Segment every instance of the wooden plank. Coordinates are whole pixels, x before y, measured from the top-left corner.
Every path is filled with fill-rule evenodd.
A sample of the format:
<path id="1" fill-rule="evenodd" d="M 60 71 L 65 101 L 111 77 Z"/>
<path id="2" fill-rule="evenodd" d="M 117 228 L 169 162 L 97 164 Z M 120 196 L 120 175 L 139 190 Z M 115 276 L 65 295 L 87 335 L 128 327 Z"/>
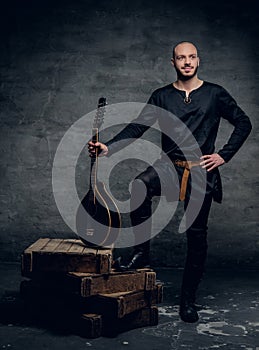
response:
<path id="1" fill-rule="evenodd" d="M 75 291 L 77 293 L 83 297 L 87 297 L 92 295 L 96 295 L 102 293 L 111 293 L 132 291 L 145 290 L 151 290 L 155 288 L 156 273 L 150 269 L 139 269 L 139 270 L 127 272 L 122 273 L 113 271 L 109 274 L 88 274 L 76 272 L 71 272 L 67 274 L 68 280 L 67 282 Z"/>
<path id="2" fill-rule="evenodd" d="M 80 240 L 60 239 L 48 239 L 48 241 L 41 241 L 29 247 L 22 255 L 22 275 L 26 277 L 30 278 L 42 272 L 47 272 L 66 273 L 72 271 L 90 273 L 108 273 L 111 271 L 112 257 L 112 250 L 100 250 L 89 248 L 85 248 Z"/>
<path id="3" fill-rule="evenodd" d="M 83 253 L 84 249 L 85 249 L 85 245 L 81 241 L 74 239 L 75 240 L 70 240 L 72 243 L 72 245 L 69 250 L 69 253 L 79 253 L 77 254 Z"/>
<path id="4" fill-rule="evenodd" d="M 94 310 L 98 313 L 115 318 L 121 318 L 128 314 L 132 312 L 140 309 L 149 305 L 149 301 L 145 297 L 144 292 L 132 292 L 109 294 L 98 295 L 89 307 Z"/>
<path id="5" fill-rule="evenodd" d="M 106 254 L 112 250 L 110 249 L 102 248 L 104 249 L 97 249 L 97 255 L 98 253 L 105 254 Z"/>
<path id="6" fill-rule="evenodd" d="M 51 239 L 49 238 L 39 238 L 38 240 L 33 243 L 27 248 L 25 249 L 25 253 L 31 252 L 35 250 L 40 250 L 45 246 L 46 246 Z"/>
<path id="7" fill-rule="evenodd" d="M 33 250 L 41 250 L 45 245 L 46 247 L 47 243 L 51 240 L 48 238 L 40 238 L 27 248 L 26 248 L 21 257 L 21 272 L 24 277 L 28 271 L 30 273 L 32 270 L 32 254 Z"/>
<path id="8" fill-rule="evenodd" d="M 64 273 L 72 271 L 84 272 L 95 273 L 109 273 L 111 268 L 111 255 L 107 256 L 108 255 L 103 256 L 92 254 L 86 254 L 86 255 L 75 253 L 77 254 L 64 254 L 60 253 L 52 254 L 43 254 L 36 252 L 33 255 L 33 269 L 36 274 L 39 271 L 50 271 L 55 272 Z"/>
<path id="9" fill-rule="evenodd" d="M 137 291 L 125 292 L 106 294 L 100 294 L 93 298 L 89 304 L 88 307 L 89 310 L 96 313 L 116 318 L 121 318 L 128 314 L 145 307 L 150 306 L 156 304 L 161 301 L 161 285 L 156 285 L 156 289 L 149 291 Z"/>
<path id="10" fill-rule="evenodd" d="M 42 252 L 46 252 L 50 253 L 54 252 L 57 247 L 63 242 L 63 239 L 50 239 L 46 245 L 40 249 L 33 249 L 33 252 L 37 252 L 41 251 Z"/>
<path id="11" fill-rule="evenodd" d="M 54 253 L 60 254 L 63 253 L 68 253 L 70 249 L 73 244 L 72 242 L 71 244 L 71 242 L 67 240 L 63 240 L 54 250 Z"/>

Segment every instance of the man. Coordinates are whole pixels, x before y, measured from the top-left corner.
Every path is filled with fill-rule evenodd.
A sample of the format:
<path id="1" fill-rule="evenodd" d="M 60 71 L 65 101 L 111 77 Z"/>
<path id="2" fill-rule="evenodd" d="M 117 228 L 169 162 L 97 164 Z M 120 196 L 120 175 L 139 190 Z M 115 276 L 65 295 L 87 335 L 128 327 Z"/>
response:
<path id="1" fill-rule="evenodd" d="M 197 73 L 200 61 L 197 50 L 194 44 L 190 42 L 180 42 L 173 49 L 173 55 L 171 62 L 177 73 L 177 81 L 154 91 L 148 101 L 148 105 L 157 106 L 170 112 L 186 125 L 196 140 L 202 153 L 201 159 L 196 159 L 187 147 L 183 155 L 182 147 L 162 133 L 162 150 L 172 162 L 179 178 L 180 188 L 179 199 L 183 201 L 185 210 L 190 200 L 191 188 L 195 188 L 199 194 L 199 184 L 194 183 L 189 171 L 192 167 L 204 172 L 206 177 L 205 194 L 199 213 L 186 231 L 187 239 L 187 253 L 182 282 L 180 306 L 180 318 L 186 322 L 196 322 L 198 318 L 195 302 L 196 291 L 203 274 L 207 251 L 207 222 L 212 199 L 220 203 L 222 194 L 220 177 L 218 167 L 229 161 L 245 141 L 251 130 L 251 124 L 249 119 L 223 87 L 199 79 Z M 136 243 L 133 256 L 128 264 L 120 267 L 124 269 L 134 269 L 149 265 L 150 239 L 150 221 L 152 198 L 161 193 L 161 173 L 168 187 L 175 186 L 174 173 L 164 156 L 155 163 L 155 167 L 150 166 L 133 181 L 131 195 L 131 201 L 132 205 L 131 218 Z M 156 120 L 162 125 L 169 123 L 165 128 L 174 128 L 174 123 L 170 124 L 169 120 L 162 120 L 158 113 L 150 113 L 146 107 L 140 115 L 128 125 L 107 144 L 89 142 L 89 150 L 90 156 L 98 150 L 101 154 L 108 156 L 127 145 L 129 141 L 123 143 L 117 141 L 139 138 Z M 220 120 L 223 116 L 235 127 L 228 141 L 219 151 L 215 154 L 215 142 Z M 134 202 L 143 188 L 143 182 L 146 187 L 146 198 L 137 209 Z M 147 222 L 144 230 L 140 231 L 139 224 Z M 157 166 L 161 170 L 159 179 L 156 169 Z M 138 240 L 142 234 L 142 241 Z"/>

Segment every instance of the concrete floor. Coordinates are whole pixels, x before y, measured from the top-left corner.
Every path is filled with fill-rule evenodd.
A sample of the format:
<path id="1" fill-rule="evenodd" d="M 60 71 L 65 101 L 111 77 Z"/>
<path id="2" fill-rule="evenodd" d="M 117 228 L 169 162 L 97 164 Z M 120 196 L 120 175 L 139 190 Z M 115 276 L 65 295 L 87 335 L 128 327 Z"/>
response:
<path id="1" fill-rule="evenodd" d="M 147 350 L 191 349 L 195 350 L 204 349 L 237 350 L 259 350 L 259 291 L 258 270 L 236 270 L 222 271 L 208 270 L 200 287 L 197 303 L 202 305 L 202 309 L 199 311 L 200 319 L 196 324 L 186 324 L 178 319 L 178 293 L 180 285 L 182 271 L 178 269 L 156 269 L 158 279 L 164 282 L 164 302 L 159 305 L 159 326 L 136 329 L 120 334 L 114 338 L 101 337 L 96 339 L 87 339 L 71 334 L 63 334 L 44 327 L 30 326 L 19 323 L 0 324 L 0 349 L 11 349 L 22 350 L 26 349 L 35 350 L 51 349 L 56 350 L 74 349 L 78 350 L 87 349 L 122 349 Z M 10 297 L 19 291 L 19 285 L 21 280 L 19 264 L 2 264 L 0 268 L 1 283 L 0 296 Z"/>

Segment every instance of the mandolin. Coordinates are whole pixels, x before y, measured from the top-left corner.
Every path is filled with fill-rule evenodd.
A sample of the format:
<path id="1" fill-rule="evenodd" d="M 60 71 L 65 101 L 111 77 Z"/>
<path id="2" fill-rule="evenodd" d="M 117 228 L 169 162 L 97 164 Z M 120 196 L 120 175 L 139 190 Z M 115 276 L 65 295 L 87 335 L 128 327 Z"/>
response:
<path id="1" fill-rule="evenodd" d="M 98 180 L 97 176 L 98 164 L 98 150 L 96 149 L 95 155 L 91 159 L 90 173 L 89 190 L 82 200 L 76 214 L 76 225 L 77 233 L 82 241 L 86 246 L 95 248 L 110 247 L 117 240 L 121 226 L 121 216 L 115 201 L 106 189 L 104 183 Z M 94 119 L 92 131 L 92 142 L 95 143 L 99 141 L 99 129 L 103 122 L 105 110 L 106 100 L 103 96 L 98 101 L 97 111 Z"/>

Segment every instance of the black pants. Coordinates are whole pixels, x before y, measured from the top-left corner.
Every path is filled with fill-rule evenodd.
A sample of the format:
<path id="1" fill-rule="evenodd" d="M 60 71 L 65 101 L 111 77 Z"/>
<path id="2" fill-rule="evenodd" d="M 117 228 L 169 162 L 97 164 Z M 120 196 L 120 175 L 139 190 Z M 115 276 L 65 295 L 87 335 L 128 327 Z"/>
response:
<path id="1" fill-rule="evenodd" d="M 135 249 L 144 251 L 143 252 L 149 255 L 150 244 L 151 220 L 146 220 L 151 217 L 152 211 L 152 197 L 161 195 L 161 181 L 165 181 L 159 175 L 153 167 L 148 167 L 144 172 L 137 176 L 132 185 L 131 200 L 131 219 L 135 240 Z M 209 213 L 212 201 L 212 192 L 207 184 L 206 193 L 200 211 L 191 225 L 186 231 L 187 239 L 187 252 L 182 284 L 182 294 L 189 295 L 190 298 L 194 298 L 196 290 L 201 279 L 204 269 L 207 253 L 207 225 Z M 173 174 L 166 167 L 164 173 L 165 179 L 167 186 L 171 186 L 171 191 L 179 189 L 179 184 L 177 188 L 176 181 L 181 181 L 181 177 L 183 172 L 183 168 L 176 167 L 178 178 L 173 178 Z M 190 199 L 191 177 L 187 187 L 186 198 L 184 204 L 184 209 L 186 209 Z M 140 206 L 138 204 L 139 198 L 145 190 L 145 199 Z M 137 226 L 142 223 L 141 228 Z"/>

